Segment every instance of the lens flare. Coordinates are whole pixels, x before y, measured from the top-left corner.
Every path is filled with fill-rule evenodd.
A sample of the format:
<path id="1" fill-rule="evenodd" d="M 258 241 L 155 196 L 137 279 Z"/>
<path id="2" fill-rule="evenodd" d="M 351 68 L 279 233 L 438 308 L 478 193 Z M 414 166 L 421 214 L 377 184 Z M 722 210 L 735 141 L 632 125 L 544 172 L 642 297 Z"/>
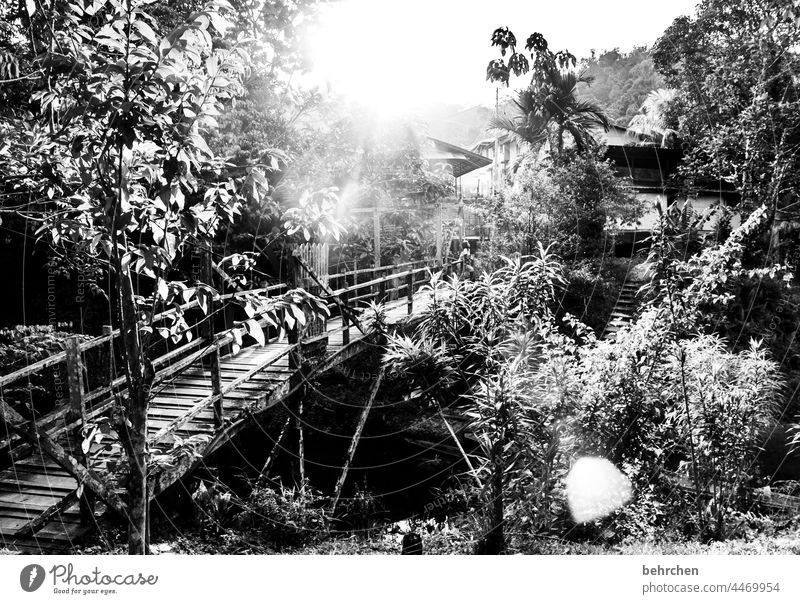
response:
<path id="1" fill-rule="evenodd" d="M 577 460 L 566 477 L 566 489 L 568 505 L 574 520 L 578 523 L 588 522 L 602 518 L 617 510 L 630 500 L 633 493 L 629 479 L 609 461 L 603 458 L 591 457 L 585 457 Z"/>

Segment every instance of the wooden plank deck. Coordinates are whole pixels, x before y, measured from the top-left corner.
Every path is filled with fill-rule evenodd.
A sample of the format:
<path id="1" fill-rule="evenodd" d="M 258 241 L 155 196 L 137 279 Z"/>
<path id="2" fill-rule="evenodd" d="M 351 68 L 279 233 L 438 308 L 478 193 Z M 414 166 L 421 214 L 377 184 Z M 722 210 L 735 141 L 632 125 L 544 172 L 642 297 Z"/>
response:
<path id="1" fill-rule="evenodd" d="M 71 551 L 96 527 L 92 521 L 82 522 L 78 504 L 74 503 L 57 512 L 40 528 L 31 535 L 22 537 L 15 533 L 73 493 L 78 486 L 76 480 L 54 462 L 37 451 L 23 449 L 12 456 L 12 465 L 0 473 L 0 547 L 27 553 L 54 553 Z M 209 439 L 199 450 L 206 457 L 226 442 L 257 413 L 262 413 L 290 394 L 307 376 L 295 376 L 289 365 L 289 343 L 273 341 L 263 346 L 252 346 L 221 359 L 222 388 L 260 366 L 259 371 L 224 397 L 224 423 L 222 428 L 216 428 L 213 409 L 206 408 L 179 427 L 175 434 L 181 438 L 204 435 Z M 210 373 L 199 361 L 155 389 L 148 413 L 149 423 L 148 430 L 151 437 L 177 418 L 185 417 L 200 400 L 212 394 Z M 328 321 L 326 357 L 314 370 L 315 374 L 335 366 L 364 350 L 369 339 L 351 326 L 349 344 L 344 345 L 341 319 Z M 190 472 L 196 464 L 196 459 L 182 459 L 174 468 L 160 472 L 153 481 L 154 496 Z M 397 323 L 407 316 L 407 299 L 385 304 L 387 323 Z M 102 473 L 106 459 L 122 456 L 116 451 L 110 453 L 95 445 L 90 452 L 89 465 Z M 155 448 L 169 450 L 175 435 L 170 434 L 151 444 Z M 415 312 L 428 303 L 418 292 L 415 296 Z M 76 450 L 63 434 L 57 439 L 64 448 Z"/>

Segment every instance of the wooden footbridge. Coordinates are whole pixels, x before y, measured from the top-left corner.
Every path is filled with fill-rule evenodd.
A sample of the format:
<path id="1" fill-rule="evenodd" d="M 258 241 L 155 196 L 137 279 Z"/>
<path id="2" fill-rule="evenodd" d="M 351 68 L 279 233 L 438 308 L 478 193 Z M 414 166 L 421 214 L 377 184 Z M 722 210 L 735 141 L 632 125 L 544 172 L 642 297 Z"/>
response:
<path id="1" fill-rule="evenodd" d="M 436 267 L 420 262 L 327 275 L 323 284 L 311 268 L 306 271 L 315 278 L 299 285 L 317 286 L 317 294 L 327 302 L 332 315 L 315 330 L 296 331 L 283 341 L 261 321 L 267 338 L 264 345 L 252 345 L 232 353 L 230 332 L 199 324 L 196 336 L 189 342 L 166 351 L 151 361 L 156 375 L 148 413 L 149 446 L 154 458 L 162 460 L 148 469 L 148 487 L 152 499 L 193 470 L 201 459 L 211 454 L 256 417 L 297 392 L 308 380 L 364 351 L 373 335 L 359 324 L 357 308 L 372 300 L 384 302 L 387 323 L 398 322 L 427 303 L 419 290 Z M 27 553 L 51 553 L 72 551 L 86 534 L 94 530 L 104 505 L 91 505 L 82 484 L 97 478 L 124 499 L 124 453 L 107 438 L 89 441 L 84 434 L 108 421 L 125 387 L 125 375 L 116 375 L 111 361 L 119 331 L 106 327 L 102 336 L 88 340 L 70 339 L 64 351 L 0 378 L 0 392 L 44 369 L 66 367 L 70 400 L 55 401 L 52 410 L 41 415 L 0 400 L 0 517 L 0 547 Z M 265 288 L 216 296 L 218 309 L 242 296 L 286 292 L 285 283 Z M 98 376 L 88 375 L 83 362 L 89 354 L 106 360 L 98 386 L 89 388 Z"/>

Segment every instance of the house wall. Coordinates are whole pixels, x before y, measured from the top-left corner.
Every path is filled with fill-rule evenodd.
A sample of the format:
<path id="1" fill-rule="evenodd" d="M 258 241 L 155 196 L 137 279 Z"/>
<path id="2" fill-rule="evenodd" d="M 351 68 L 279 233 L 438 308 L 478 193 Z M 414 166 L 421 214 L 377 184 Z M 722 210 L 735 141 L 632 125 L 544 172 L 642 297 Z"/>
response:
<path id="1" fill-rule="evenodd" d="M 493 190 L 493 166 L 489 165 L 471 172 L 460 177 L 459 183 L 462 196 L 466 198 L 472 198 L 491 195 Z"/>
<path id="2" fill-rule="evenodd" d="M 491 165 L 475 171 L 461 177 L 462 194 L 466 197 L 489 196 L 496 194 L 506 183 L 507 179 L 511 176 L 514 164 L 521 152 L 521 145 L 513 136 L 506 135 L 482 142 L 473 147 L 471 151 L 493 160 Z"/>
<path id="3" fill-rule="evenodd" d="M 616 229 L 625 232 L 633 232 L 652 231 L 657 225 L 659 216 L 656 204 L 664 212 L 667 208 L 667 197 L 663 194 L 638 192 L 635 197 L 644 203 L 645 212 L 641 219 L 635 223 L 621 223 Z M 684 201 L 678 200 L 673 203 L 688 203 L 696 214 L 707 216 L 700 226 L 700 231 L 711 231 L 717 228 L 720 212 L 714 211 L 720 203 L 725 204 L 725 200 L 713 195 L 699 195 Z M 734 214 L 732 218 L 732 228 L 736 228 L 740 222 L 738 215 Z"/>
<path id="4" fill-rule="evenodd" d="M 607 132 L 597 131 L 595 135 L 596 140 L 606 145 L 615 146 L 627 146 L 631 144 L 633 139 L 627 133 L 625 129 L 614 126 L 612 126 Z"/>
<path id="5" fill-rule="evenodd" d="M 667 199 L 666 195 L 654 193 L 640 193 L 636 193 L 636 198 L 643 203 L 644 215 L 635 223 L 624 223 L 619 226 L 619 229 L 625 231 L 650 231 L 658 224 L 659 215 L 656 206 L 660 207 L 662 211 L 666 210 L 667 204 Z"/>

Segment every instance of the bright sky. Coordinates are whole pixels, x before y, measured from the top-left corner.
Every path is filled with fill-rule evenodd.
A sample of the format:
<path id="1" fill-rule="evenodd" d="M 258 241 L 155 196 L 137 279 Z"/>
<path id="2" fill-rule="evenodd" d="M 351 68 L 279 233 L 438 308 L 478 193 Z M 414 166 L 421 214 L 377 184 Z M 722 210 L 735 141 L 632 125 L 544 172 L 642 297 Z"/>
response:
<path id="1" fill-rule="evenodd" d="M 384 113 L 400 112 L 433 100 L 467 106 L 477 104 L 493 105 L 495 87 L 485 81 L 485 66 L 500 53 L 489 42 L 492 31 L 499 26 L 509 26 L 523 47 L 526 37 L 535 31 L 542 33 L 554 50 L 568 49 L 579 58 L 589 55 L 592 48 L 601 51 L 618 47 L 623 51 L 640 44 L 651 45 L 676 16 L 692 13 L 697 0 L 671 0 L 666 2 L 650 0 L 481 0 L 339 0 L 323 8 L 319 29 L 310 36 L 311 52 L 315 65 L 312 80 L 374 107 L 382 107 Z"/>

